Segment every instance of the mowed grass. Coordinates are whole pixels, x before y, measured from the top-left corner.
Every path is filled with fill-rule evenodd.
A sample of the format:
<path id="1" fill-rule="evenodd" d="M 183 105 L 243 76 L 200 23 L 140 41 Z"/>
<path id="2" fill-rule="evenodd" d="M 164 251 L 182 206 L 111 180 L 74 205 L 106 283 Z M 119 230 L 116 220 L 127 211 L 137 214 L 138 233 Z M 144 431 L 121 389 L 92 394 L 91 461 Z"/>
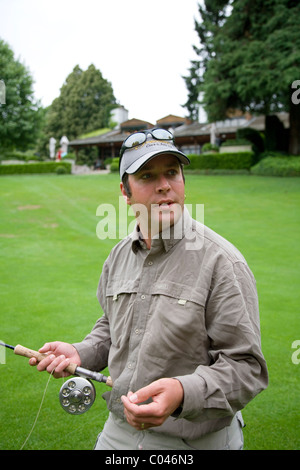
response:
<path id="1" fill-rule="evenodd" d="M 96 298 L 96 290 L 103 264 L 116 240 L 100 240 L 95 233 L 100 218 L 95 214 L 100 204 L 114 204 L 118 220 L 119 196 L 119 180 L 116 174 L 96 176 L 9 176 L 0 178 L 0 239 L 1 255 L 0 276 L 1 288 L 0 293 L 1 307 L 0 340 L 10 344 L 20 344 L 37 350 L 47 341 L 60 340 L 70 342 L 80 341 L 89 331 L 102 313 Z M 204 204 L 205 223 L 237 246 L 245 256 L 256 278 L 260 302 L 262 346 L 269 368 L 270 382 L 269 388 L 248 404 L 243 413 L 246 424 L 244 431 L 246 449 L 300 449 L 299 401 L 300 393 L 300 365 L 292 363 L 292 342 L 300 340 L 299 317 L 299 272 L 300 254 L 299 233 L 300 211 L 300 178 L 269 178 L 249 176 L 207 176 L 186 174 L 186 204 Z M 0 353 L 0 396 L 0 449 L 20 449 L 32 428 L 49 375 L 29 367 L 27 359 L 18 357 L 8 350 Z M 51 378 L 36 426 L 24 449 L 92 449 L 107 416 L 106 404 L 100 395 L 107 390 L 105 385 L 96 383 L 97 397 L 93 407 L 82 416 L 71 416 L 61 409 L 57 396 L 64 380 Z"/>

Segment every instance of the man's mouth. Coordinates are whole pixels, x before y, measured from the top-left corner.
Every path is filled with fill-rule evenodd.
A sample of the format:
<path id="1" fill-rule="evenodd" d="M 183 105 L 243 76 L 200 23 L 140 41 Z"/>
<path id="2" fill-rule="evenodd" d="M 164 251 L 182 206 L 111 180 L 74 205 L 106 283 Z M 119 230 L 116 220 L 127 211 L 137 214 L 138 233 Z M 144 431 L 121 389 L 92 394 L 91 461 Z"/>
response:
<path id="1" fill-rule="evenodd" d="M 154 211 L 160 213 L 168 213 L 168 214 L 175 211 L 176 209 L 176 203 L 173 201 L 160 201 L 152 206 Z"/>
<path id="2" fill-rule="evenodd" d="M 169 207 L 174 204 L 174 201 L 167 200 L 169 201 L 163 201 L 158 203 L 158 206 L 161 207 Z"/>

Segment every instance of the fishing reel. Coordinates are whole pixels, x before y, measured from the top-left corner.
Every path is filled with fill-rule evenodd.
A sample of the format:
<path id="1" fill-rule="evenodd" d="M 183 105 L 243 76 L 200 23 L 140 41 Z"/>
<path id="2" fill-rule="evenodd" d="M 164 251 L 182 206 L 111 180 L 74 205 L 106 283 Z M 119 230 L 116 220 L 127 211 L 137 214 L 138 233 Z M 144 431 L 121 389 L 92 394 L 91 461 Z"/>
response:
<path id="1" fill-rule="evenodd" d="M 81 377 L 72 377 L 63 384 L 60 390 L 59 395 L 60 404 L 65 411 L 73 415 L 79 415 L 84 413 L 90 409 L 94 402 L 96 397 L 96 391 L 93 383 L 89 380 L 85 378 Z"/>
<path id="2" fill-rule="evenodd" d="M 91 407 L 95 400 L 96 396 L 96 391 L 94 385 L 89 379 L 91 379 L 101 383 L 105 383 L 107 386 L 112 387 L 113 383 L 111 378 L 104 375 L 99 372 L 89 370 L 74 364 L 70 363 L 65 370 L 75 376 L 67 380 L 62 386 L 59 393 L 59 398 L 62 408 L 67 412 L 74 415 L 83 414 Z M 34 357 L 39 362 L 48 355 L 27 348 L 21 345 L 13 346 L 0 342 L 1 345 L 14 351 L 15 354 L 25 357 L 30 358 Z"/>

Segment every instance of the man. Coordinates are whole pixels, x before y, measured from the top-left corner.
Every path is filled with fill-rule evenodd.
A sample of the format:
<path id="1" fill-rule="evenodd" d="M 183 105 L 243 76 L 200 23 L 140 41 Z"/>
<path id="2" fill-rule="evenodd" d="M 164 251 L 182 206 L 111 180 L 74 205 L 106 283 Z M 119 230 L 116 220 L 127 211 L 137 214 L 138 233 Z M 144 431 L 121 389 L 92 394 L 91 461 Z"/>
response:
<path id="1" fill-rule="evenodd" d="M 175 147 L 172 134 L 162 129 L 134 133 L 124 141 L 120 155 L 121 191 L 127 203 L 133 207 L 137 221 L 136 230 L 113 248 L 104 265 L 98 288 L 97 295 L 104 313 L 91 332 L 82 342 L 71 345 L 59 342 L 47 343 L 40 351 L 49 355 L 37 365 L 39 370 L 55 371 L 55 376 L 62 376 L 69 361 L 93 370 L 103 370 L 107 365 L 114 384 L 112 390 L 104 394 L 110 414 L 104 428 L 97 441 L 96 449 L 241 449 L 243 445 L 241 409 L 262 390 L 266 388 L 268 380 L 266 364 L 261 351 L 257 294 L 253 276 L 243 257 L 234 246 L 208 228 L 193 220 L 184 208 L 185 188 L 182 166 L 189 163 L 188 158 Z"/>

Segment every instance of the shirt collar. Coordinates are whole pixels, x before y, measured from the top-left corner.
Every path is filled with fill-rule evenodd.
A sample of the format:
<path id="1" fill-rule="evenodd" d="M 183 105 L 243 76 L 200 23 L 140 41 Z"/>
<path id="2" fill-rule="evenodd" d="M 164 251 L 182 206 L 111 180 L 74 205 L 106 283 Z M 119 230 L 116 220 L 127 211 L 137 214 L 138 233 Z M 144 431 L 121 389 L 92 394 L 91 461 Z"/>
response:
<path id="1" fill-rule="evenodd" d="M 178 221 L 169 229 L 163 231 L 153 237 L 150 251 L 156 250 L 160 248 L 167 252 L 183 238 L 184 238 L 186 231 L 191 227 L 192 219 L 186 207 L 185 206 L 182 215 Z M 134 230 L 131 235 L 132 241 L 132 249 L 135 254 L 140 249 L 147 249 L 146 244 L 142 237 L 142 234 L 137 224 Z"/>

